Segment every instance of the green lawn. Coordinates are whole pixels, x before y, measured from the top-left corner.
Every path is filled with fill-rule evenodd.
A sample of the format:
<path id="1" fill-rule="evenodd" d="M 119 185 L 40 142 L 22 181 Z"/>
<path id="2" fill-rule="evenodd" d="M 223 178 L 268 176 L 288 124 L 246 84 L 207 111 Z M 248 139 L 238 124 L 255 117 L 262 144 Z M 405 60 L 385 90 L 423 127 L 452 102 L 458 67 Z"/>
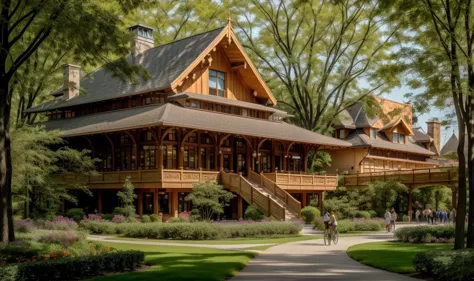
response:
<path id="1" fill-rule="evenodd" d="M 347 250 L 347 254 L 353 259 L 370 266 L 398 273 L 411 273 L 416 271 L 413 267 L 412 261 L 416 253 L 429 250 L 447 250 L 452 249 L 453 245 L 449 244 L 416 244 L 396 242 L 372 242 L 352 246 Z"/>
<path id="2" fill-rule="evenodd" d="M 298 241 L 301 241 L 317 239 L 322 239 L 322 235 L 298 235 L 296 236 L 277 236 L 261 238 L 237 238 L 218 240 L 170 240 L 148 239 L 138 238 L 116 237 L 112 237 L 107 240 L 113 240 L 136 241 L 151 241 L 163 243 L 172 243 L 195 244 L 205 244 L 209 245 L 224 244 L 228 245 L 243 244 L 280 244 Z"/>
<path id="3" fill-rule="evenodd" d="M 106 242 L 101 242 L 102 244 L 107 245 L 120 250 L 128 250 L 130 249 L 144 251 L 146 256 L 145 263 L 151 267 L 146 270 L 116 275 L 96 277 L 88 280 L 101 281 L 114 281 L 137 280 L 143 281 L 152 280 L 168 281 L 169 280 L 225 280 L 234 275 L 244 267 L 255 255 L 254 253 L 238 251 L 230 251 L 213 249 L 189 247 L 163 246 L 137 245 Z"/>

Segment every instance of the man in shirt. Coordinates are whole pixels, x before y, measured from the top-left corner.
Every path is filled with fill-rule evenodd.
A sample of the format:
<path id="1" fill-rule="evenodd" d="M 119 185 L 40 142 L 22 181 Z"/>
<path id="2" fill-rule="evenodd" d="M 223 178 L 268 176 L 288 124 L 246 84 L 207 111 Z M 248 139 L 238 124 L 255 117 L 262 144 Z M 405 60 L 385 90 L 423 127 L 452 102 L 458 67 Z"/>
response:
<path id="1" fill-rule="evenodd" d="M 329 210 L 326 210 L 323 218 L 326 231 L 327 229 L 328 231 L 329 225 L 330 215 Z"/>

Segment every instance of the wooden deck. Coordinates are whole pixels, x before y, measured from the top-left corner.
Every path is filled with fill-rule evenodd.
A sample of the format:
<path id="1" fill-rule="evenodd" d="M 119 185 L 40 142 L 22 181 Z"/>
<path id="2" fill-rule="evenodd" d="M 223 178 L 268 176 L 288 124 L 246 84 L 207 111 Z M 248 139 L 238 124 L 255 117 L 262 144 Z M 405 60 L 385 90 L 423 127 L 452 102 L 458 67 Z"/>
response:
<path id="1" fill-rule="evenodd" d="M 288 190 L 313 190 L 317 191 L 336 190 L 338 183 L 338 175 L 313 175 L 299 174 L 277 173 L 264 173 L 264 176 L 274 182 L 283 189 Z"/>
<path id="2" fill-rule="evenodd" d="M 424 169 L 402 170 L 377 172 L 361 173 L 344 175 L 344 187 L 364 187 L 371 183 L 378 181 L 396 181 L 412 187 L 419 187 L 433 185 L 451 185 L 457 183 L 458 179 L 458 175 L 457 168 L 434 168 L 430 169 Z"/>

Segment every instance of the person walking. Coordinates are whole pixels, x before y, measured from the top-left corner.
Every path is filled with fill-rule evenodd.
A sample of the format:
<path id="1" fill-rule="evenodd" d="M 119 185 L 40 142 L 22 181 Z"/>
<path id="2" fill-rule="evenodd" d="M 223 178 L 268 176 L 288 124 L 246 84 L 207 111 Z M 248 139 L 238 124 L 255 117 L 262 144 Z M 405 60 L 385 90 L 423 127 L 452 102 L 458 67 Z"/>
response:
<path id="1" fill-rule="evenodd" d="M 431 224 L 434 224 L 435 211 L 431 209 L 429 209 L 429 212 L 428 223 L 429 225 L 431 221 Z"/>
<path id="2" fill-rule="evenodd" d="M 457 209 L 453 208 L 450 213 L 449 216 L 450 221 L 451 223 L 455 223 L 456 219 L 456 210 Z"/>
<path id="3" fill-rule="evenodd" d="M 388 208 L 387 208 L 384 216 L 385 220 L 386 229 L 387 233 L 390 232 L 391 216 L 391 215 Z"/>
<path id="4" fill-rule="evenodd" d="M 420 218 L 421 214 L 420 209 L 417 209 L 415 213 L 415 218 L 418 225 L 420 222 Z"/>
<path id="5" fill-rule="evenodd" d="M 394 209 L 392 207 L 391 213 L 391 215 L 390 228 L 393 233 L 395 230 L 395 223 L 398 217 L 398 216 Z"/>

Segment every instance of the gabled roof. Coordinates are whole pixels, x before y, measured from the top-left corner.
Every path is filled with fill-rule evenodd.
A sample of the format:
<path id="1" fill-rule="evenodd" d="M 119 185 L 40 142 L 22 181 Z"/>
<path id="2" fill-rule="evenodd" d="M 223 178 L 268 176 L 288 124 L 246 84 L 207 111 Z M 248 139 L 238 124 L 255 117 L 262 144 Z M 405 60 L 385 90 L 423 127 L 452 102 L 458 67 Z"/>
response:
<path id="1" fill-rule="evenodd" d="M 383 149 L 399 151 L 431 156 L 436 154 L 432 152 L 417 144 L 413 137 L 409 136 L 407 138 L 407 143 L 405 144 L 394 143 L 387 139 L 385 135 L 381 133 L 377 132 L 377 139 L 373 139 L 368 136 L 362 129 L 357 129 L 349 134 L 346 141 L 352 143 L 352 147 L 371 147 Z"/>
<path id="2" fill-rule="evenodd" d="M 187 69 L 202 53 L 207 48 L 211 45 L 222 32 L 226 28 L 222 27 L 207 32 L 195 35 L 163 45 L 152 48 L 138 55 L 129 55 L 124 58 L 131 64 L 139 64 L 150 74 L 151 78 L 145 81 L 141 79 L 136 84 L 114 77 L 112 73 L 101 68 L 93 72 L 85 79 L 81 80 L 81 87 L 86 93 L 68 100 L 54 100 L 38 106 L 29 109 L 25 112 L 29 113 L 45 111 L 73 106 L 128 96 L 145 92 L 170 88 L 173 81 Z"/>
<path id="3" fill-rule="evenodd" d="M 379 118 L 376 117 L 370 118 L 363 109 L 362 103 L 357 103 L 352 106 L 344 110 L 339 114 L 338 119 L 335 124 L 335 128 L 346 128 L 351 129 L 367 127 L 372 127 L 373 125 Z"/>
<path id="4" fill-rule="evenodd" d="M 442 148 L 440 153 L 441 155 L 445 155 L 451 153 L 457 153 L 457 149 L 459 142 L 459 138 L 455 135 L 454 131 L 452 135 L 450 138 L 445 144 Z"/>
<path id="5" fill-rule="evenodd" d="M 163 125 L 227 133 L 232 133 L 232 134 L 285 140 L 331 147 L 350 147 L 350 143 L 319 134 L 284 122 L 276 122 L 260 119 L 248 118 L 232 115 L 193 109 L 181 107 L 170 103 L 160 105 L 155 105 L 115 111 L 57 120 L 48 121 L 42 124 L 49 130 L 60 129 L 65 137 L 120 131 L 129 129 Z"/>
<path id="6" fill-rule="evenodd" d="M 420 128 L 413 129 L 414 133 L 413 137 L 415 141 L 422 143 L 429 142 L 433 141 L 433 138 L 428 135 L 420 130 Z"/>
<path id="7" fill-rule="evenodd" d="M 414 133 L 410 125 L 408 125 L 402 116 L 399 116 L 399 117 L 388 123 L 383 127 L 379 130 L 384 131 L 392 132 L 398 125 L 402 125 L 404 128 L 409 134 L 410 135 L 414 135 Z"/>

